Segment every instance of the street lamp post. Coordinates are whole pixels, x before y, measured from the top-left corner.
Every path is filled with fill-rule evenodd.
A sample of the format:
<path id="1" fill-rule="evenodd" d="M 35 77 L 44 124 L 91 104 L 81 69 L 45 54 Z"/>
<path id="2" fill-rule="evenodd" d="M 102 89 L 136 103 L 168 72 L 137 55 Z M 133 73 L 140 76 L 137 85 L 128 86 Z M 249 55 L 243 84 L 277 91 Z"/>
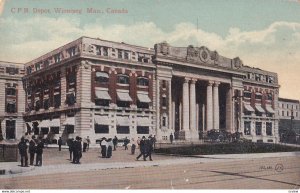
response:
<path id="1" fill-rule="evenodd" d="M 234 93 L 233 99 L 235 108 L 234 107 L 235 111 L 235 117 L 236 121 L 235 132 L 235 137 L 237 140 L 240 136 L 239 135 L 240 126 L 239 128 L 240 119 L 239 121 L 240 117 L 240 109 L 239 107 L 240 103 L 240 99 L 243 98 L 243 97 L 238 89 Z"/>

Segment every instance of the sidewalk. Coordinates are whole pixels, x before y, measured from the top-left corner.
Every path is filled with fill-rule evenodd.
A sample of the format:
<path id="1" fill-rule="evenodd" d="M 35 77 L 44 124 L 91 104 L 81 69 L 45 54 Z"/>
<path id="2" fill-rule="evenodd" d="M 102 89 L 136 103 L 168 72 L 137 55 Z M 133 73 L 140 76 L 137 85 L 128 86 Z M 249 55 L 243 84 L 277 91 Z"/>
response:
<path id="1" fill-rule="evenodd" d="M 95 171 L 109 169 L 138 168 L 136 167 L 151 167 L 186 164 L 204 163 L 213 162 L 225 162 L 252 159 L 275 157 L 294 157 L 296 156 L 300 158 L 300 152 L 265 153 L 257 154 L 230 154 L 208 155 L 201 155 L 193 157 L 180 157 L 154 154 L 153 157 L 154 161 L 136 161 L 135 158 L 138 155 L 130 155 L 128 151 L 121 149 L 114 151 L 113 157 L 109 159 L 99 157 L 98 149 L 90 149 L 90 152 L 84 153 L 80 164 L 72 164 L 69 160 L 65 159 L 68 155 L 68 151 L 64 150 L 58 153 L 57 149 L 45 149 L 44 162 L 43 167 L 36 167 L 32 166 L 27 168 L 20 167 L 20 162 L 10 162 L 0 163 L 0 170 L 3 169 L 7 170 L 6 175 L 0 175 L 0 178 L 10 178 L 18 176 L 30 176 L 50 174 L 89 171 Z"/>

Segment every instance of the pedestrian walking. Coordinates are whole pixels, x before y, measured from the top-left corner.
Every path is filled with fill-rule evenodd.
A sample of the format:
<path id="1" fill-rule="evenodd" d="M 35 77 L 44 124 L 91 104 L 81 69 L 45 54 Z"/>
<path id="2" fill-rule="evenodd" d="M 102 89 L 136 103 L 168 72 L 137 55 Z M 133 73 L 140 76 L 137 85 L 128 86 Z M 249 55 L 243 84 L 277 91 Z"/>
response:
<path id="1" fill-rule="evenodd" d="M 141 156 L 143 156 L 143 160 L 146 161 L 145 156 L 146 151 L 145 136 L 143 136 L 140 142 L 140 153 L 136 158 L 137 161 Z"/>
<path id="2" fill-rule="evenodd" d="M 43 158 L 42 159 L 43 155 L 42 157 L 43 153 L 44 143 L 43 144 L 42 140 L 38 140 L 36 148 L 36 166 L 42 166 L 42 162 Z"/>
<path id="3" fill-rule="evenodd" d="M 100 144 L 101 146 L 101 152 L 102 158 L 106 158 L 107 147 L 105 146 L 107 146 L 107 142 L 105 137 L 103 138 L 102 139 L 102 140 Z"/>
<path id="4" fill-rule="evenodd" d="M 136 146 L 136 142 L 133 137 L 131 140 L 131 154 L 134 155 L 135 153 Z"/>
<path id="5" fill-rule="evenodd" d="M 73 157 L 73 161 L 72 163 L 76 164 L 80 164 L 80 160 L 82 156 L 82 151 L 81 138 L 78 136 L 76 136 L 74 143 Z"/>
<path id="6" fill-rule="evenodd" d="M 155 134 L 152 138 L 153 148 L 154 150 L 156 147 L 156 140 L 157 142 Z"/>
<path id="7" fill-rule="evenodd" d="M 83 152 L 87 152 L 86 151 L 88 144 L 87 138 L 84 138 L 83 143 Z"/>
<path id="8" fill-rule="evenodd" d="M 129 140 L 126 136 L 125 138 L 124 141 L 125 150 L 128 150 L 128 145 L 130 141 Z"/>
<path id="9" fill-rule="evenodd" d="M 22 137 L 20 142 L 18 144 L 19 153 L 21 157 L 21 167 L 28 167 L 28 158 L 27 149 L 27 145 L 25 141 L 25 139 L 26 138 Z"/>
<path id="10" fill-rule="evenodd" d="M 137 148 L 141 149 L 140 148 L 140 144 L 141 138 L 139 136 L 136 142 L 137 146 Z"/>
<path id="11" fill-rule="evenodd" d="M 72 157 L 74 150 L 74 138 L 72 138 L 68 140 L 69 152 L 70 156 L 70 160 L 72 161 Z"/>
<path id="12" fill-rule="evenodd" d="M 116 149 L 118 142 L 118 138 L 115 136 L 113 140 L 113 143 L 114 149 L 112 150 L 116 151 Z"/>
<path id="13" fill-rule="evenodd" d="M 107 141 L 106 146 L 107 151 L 106 156 L 106 158 L 110 158 L 112 155 L 112 153 L 113 143 L 111 138 L 110 137 Z"/>
<path id="14" fill-rule="evenodd" d="M 62 140 L 60 136 L 58 140 L 59 151 L 61 151 Z"/>
<path id="15" fill-rule="evenodd" d="M 174 137 L 172 133 L 170 135 L 170 139 L 171 145 L 173 142 Z"/>
<path id="16" fill-rule="evenodd" d="M 145 147 L 146 151 L 145 160 L 148 156 L 149 158 L 150 159 L 148 160 L 153 161 L 152 159 L 153 145 L 153 140 L 151 136 L 149 136 L 147 140 L 145 141 L 146 143 L 145 142 L 146 146 L 146 149 Z"/>
<path id="17" fill-rule="evenodd" d="M 89 150 L 89 146 L 91 142 L 90 141 L 89 137 L 88 135 L 86 139 L 87 141 L 87 150 L 86 148 L 87 152 Z"/>
<path id="18" fill-rule="evenodd" d="M 36 149 L 35 137 L 33 134 L 32 138 L 29 143 L 29 147 L 30 161 L 30 165 L 32 165 L 33 167 L 34 160 Z"/>

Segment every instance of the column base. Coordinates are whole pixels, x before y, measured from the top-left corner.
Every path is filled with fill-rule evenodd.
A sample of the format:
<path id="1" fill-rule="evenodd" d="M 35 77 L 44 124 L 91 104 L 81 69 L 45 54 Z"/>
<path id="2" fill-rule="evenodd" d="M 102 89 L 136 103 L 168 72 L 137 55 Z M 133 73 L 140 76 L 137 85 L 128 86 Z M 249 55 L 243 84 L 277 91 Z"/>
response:
<path id="1" fill-rule="evenodd" d="M 179 140 L 194 141 L 199 141 L 199 136 L 198 131 L 179 131 Z"/>

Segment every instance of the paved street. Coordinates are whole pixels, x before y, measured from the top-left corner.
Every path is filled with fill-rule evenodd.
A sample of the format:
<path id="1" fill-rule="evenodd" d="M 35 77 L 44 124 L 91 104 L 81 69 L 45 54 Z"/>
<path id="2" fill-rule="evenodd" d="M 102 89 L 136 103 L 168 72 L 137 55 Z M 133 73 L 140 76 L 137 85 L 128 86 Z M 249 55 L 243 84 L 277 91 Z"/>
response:
<path id="1" fill-rule="evenodd" d="M 244 155 L 239 154 L 233 155 L 216 155 L 193 157 L 181 157 L 158 155 L 153 155 L 154 161 L 135 161 L 135 156 L 129 154 L 129 152 L 119 148 L 113 155 L 112 159 L 104 159 L 99 157 L 98 149 L 92 149 L 83 155 L 82 164 L 76 165 L 69 163 L 68 156 L 68 152 L 65 148 L 62 152 L 57 152 L 57 149 L 45 149 L 44 162 L 44 167 L 36 167 L 29 171 L 24 173 L 4 175 L 0 176 L 0 189 L 8 188 L 13 189 L 47 189 L 51 188 L 66 189 L 147 189 L 151 188 L 158 189 L 176 189 L 207 188 L 211 189 L 226 188 L 233 189 L 237 188 L 250 189 L 262 189 L 266 188 L 271 189 L 279 189 L 283 188 L 288 189 L 299 188 L 300 176 L 300 152 L 294 153 L 250 154 Z M 15 166 L 20 163 L 9 163 Z"/>

